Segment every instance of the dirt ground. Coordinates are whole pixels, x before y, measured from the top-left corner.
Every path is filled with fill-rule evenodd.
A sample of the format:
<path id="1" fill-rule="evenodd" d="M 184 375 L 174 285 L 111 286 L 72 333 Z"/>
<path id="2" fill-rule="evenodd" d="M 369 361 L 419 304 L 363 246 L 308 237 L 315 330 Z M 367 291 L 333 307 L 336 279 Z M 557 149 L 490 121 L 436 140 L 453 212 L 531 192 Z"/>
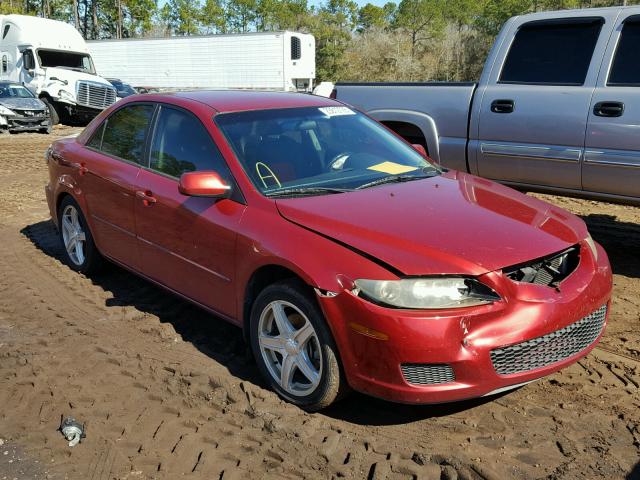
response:
<path id="1" fill-rule="evenodd" d="M 264 388 L 238 330 L 114 266 L 89 279 L 72 271 L 61 262 L 62 250 L 48 216 L 43 189 L 48 175 L 42 154 L 51 140 L 79 130 L 60 126 L 51 136 L 30 134 L 0 136 L 0 480 L 34 478 L 107 480 L 187 477 L 197 479 L 270 478 L 423 479 L 582 479 L 587 478 L 640 479 L 640 208 L 550 196 L 542 197 L 584 217 L 594 237 L 608 250 L 615 272 L 615 294 L 610 324 L 601 345 L 586 358 L 562 372 L 499 397 L 439 406 L 402 406 L 355 394 L 327 411 L 310 415 L 285 403 Z M 57 430 L 62 415 L 71 415 L 86 424 L 87 438 L 71 449 Z"/>

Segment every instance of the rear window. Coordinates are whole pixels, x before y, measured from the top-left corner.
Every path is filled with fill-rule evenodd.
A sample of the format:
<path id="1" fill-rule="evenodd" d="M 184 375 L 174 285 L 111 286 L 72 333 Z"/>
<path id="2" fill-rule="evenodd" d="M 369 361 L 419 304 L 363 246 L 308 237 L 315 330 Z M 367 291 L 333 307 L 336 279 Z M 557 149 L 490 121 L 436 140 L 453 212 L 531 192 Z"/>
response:
<path id="1" fill-rule="evenodd" d="M 634 20 L 625 22 L 615 55 L 608 82 L 610 86 L 640 86 L 640 17 L 634 17 Z"/>
<path id="2" fill-rule="evenodd" d="M 571 19 L 561 22 L 555 21 L 531 22 L 522 26 L 517 33 L 507 56 L 500 78 L 500 83 L 560 85 L 580 85 L 584 84 L 603 22 L 601 18 L 586 18 L 584 19 Z"/>

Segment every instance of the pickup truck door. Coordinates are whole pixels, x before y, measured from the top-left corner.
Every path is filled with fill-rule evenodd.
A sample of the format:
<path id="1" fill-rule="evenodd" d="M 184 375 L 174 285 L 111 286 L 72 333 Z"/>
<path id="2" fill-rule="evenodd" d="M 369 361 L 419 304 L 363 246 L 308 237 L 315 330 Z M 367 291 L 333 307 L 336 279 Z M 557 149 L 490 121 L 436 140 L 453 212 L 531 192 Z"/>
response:
<path id="1" fill-rule="evenodd" d="M 479 108 L 471 114 L 477 119 L 475 134 L 473 122 L 470 131 L 471 158 L 477 158 L 477 173 L 481 176 L 514 184 L 535 185 L 581 190 L 581 169 L 589 105 L 595 86 L 601 60 L 607 45 L 609 27 L 604 17 L 575 13 L 568 17 L 563 13 L 558 13 L 559 18 L 526 21 L 516 18 L 502 35 L 502 42 L 496 44 L 493 64 L 486 62 L 490 71 L 483 80 L 485 87 L 479 93 Z"/>
<path id="2" fill-rule="evenodd" d="M 635 15 L 623 15 L 615 26 L 603 64 L 597 86 L 590 107 L 585 146 L 586 147 L 582 178 L 584 191 L 635 197 L 640 196 L 640 9 L 635 9 Z"/>

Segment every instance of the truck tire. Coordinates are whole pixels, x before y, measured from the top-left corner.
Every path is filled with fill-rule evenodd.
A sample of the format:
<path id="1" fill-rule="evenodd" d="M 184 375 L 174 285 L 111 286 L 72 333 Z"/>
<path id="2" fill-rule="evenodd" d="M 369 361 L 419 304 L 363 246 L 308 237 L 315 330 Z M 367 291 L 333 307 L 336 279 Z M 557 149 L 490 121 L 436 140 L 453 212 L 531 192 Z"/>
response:
<path id="1" fill-rule="evenodd" d="M 40 100 L 46 105 L 49 110 L 51 118 L 51 125 L 55 125 L 59 124 L 60 120 L 60 116 L 53 105 L 47 97 L 42 97 Z"/>

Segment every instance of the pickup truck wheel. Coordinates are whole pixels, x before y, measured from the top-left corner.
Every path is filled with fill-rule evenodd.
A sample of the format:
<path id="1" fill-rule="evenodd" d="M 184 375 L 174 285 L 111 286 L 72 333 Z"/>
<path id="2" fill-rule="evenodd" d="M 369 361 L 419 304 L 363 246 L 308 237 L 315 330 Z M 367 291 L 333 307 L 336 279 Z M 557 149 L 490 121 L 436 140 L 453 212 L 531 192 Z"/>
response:
<path id="1" fill-rule="evenodd" d="M 53 105 L 46 97 L 42 97 L 40 100 L 46 105 L 50 113 L 51 121 L 51 125 L 55 125 L 59 124 L 60 120 L 60 116 Z"/>
<path id="2" fill-rule="evenodd" d="M 308 411 L 316 411 L 328 406 L 338 399 L 347 387 L 339 362 L 337 349 L 319 307 L 298 281 L 284 281 L 273 284 L 261 292 L 253 305 L 250 321 L 250 340 L 253 353 L 262 375 L 271 388 L 286 400 Z"/>
<path id="3" fill-rule="evenodd" d="M 102 259 L 94 242 L 85 218 L 77 202 L 72 197 L 66 196 L 61 203 L 58 214 L 60 238 L 64 247 L 64 254 L 68 264 L 71 268 L 79 272 L 86 274 L 96 270 L 100 266 Z"/>

